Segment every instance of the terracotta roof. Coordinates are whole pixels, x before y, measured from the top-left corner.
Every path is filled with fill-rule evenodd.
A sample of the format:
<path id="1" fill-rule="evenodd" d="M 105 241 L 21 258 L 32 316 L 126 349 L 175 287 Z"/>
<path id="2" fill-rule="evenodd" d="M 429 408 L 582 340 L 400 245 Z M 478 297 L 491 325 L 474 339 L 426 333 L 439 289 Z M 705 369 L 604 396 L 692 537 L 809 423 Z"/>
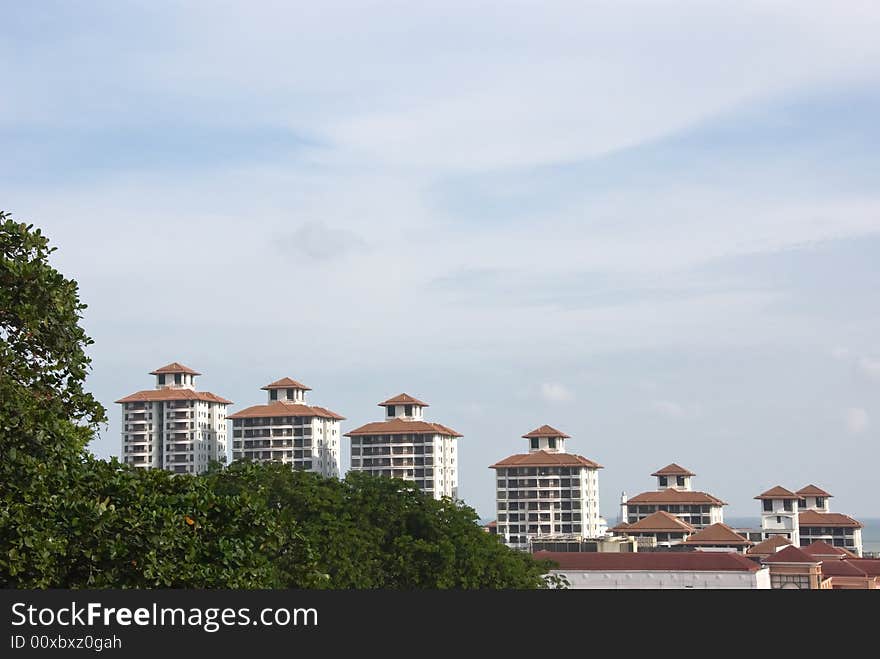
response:
<path id="1" fill-rule="evenodd" d="M 183 373 L 193 375 L 200 375 L 202 374 L 177 362 L 173 362 L 149 373 L 154 375 L 165 374 Z"/>
<path id="2" fill-rule="evenodd" d="M 740 545 L 744 546 L 753 544 L 751 541 L 735 532 L 732 528 L 723 523 L 715 523 L 696 532 L 688 538 L 684 544 L 689 545 Z"/>
<path id="3" fill-rule="evenodd" d="M 288 377 L 285 377 L 260 388 L 263 390 L 282 389 L 291 388 L 307 391 L 311 390 L 309 387 L 299 382 Z"/>
<path id="4" fill-rule="evenodd" d="M 353 430 L 343 435 L 348 437 L 370 435 L 384 435 L 407 434 L 413 433 L 418 434 L 438 434 L 456 437 L 464 437 L 460 433 L 441 424 L 415 420 L 411 421 L 396 418 L 385 421 L 369 423 Z"/>
<path id="5" fill-rule="evenodd" d="M 874 577 L 880 577 L 880 559 L 852 558 L 853 559 L 847 558 L 845 562 L 855 565 L 865 572 L 868 575 Z"/>
<path id="6" fill-rule="evenodd" d="M 797 494 L 787 489 L 780 486 L 776 486 L 755 497 L 755 499 L 796 499 L 800 498 Z"/>
<path id="7" fill-rule="evenodd" d="M 830 545 L 823 541 L 817 540 L 808 546 L 802 548 L 804 552 L 813 556 L 832 557 L 844 558 L 847 557 L 853 558 L 858 556 L 853 553 L 843 548 Z"/>
<path id="8" fill-rule="evenodd" d="M 799 525 L 812 527 L 815 526 L 863 528 L 861 523 L 849 516 L 841 513 L 822 512 L 810 510 L 806 510 L 799 513 Z"/>
<path id="9" fill-rule="evenodd" d="M 115 401 L 117 403 L 140 402 L 166 401 L 183 400 L 197 400 L 227 404 L 232 404 L 232 401 L 225 399 L 210 392 L 202 391 L 196 391 L 186 388 L 168 388 L 166 389 L 150 390 L 140 391 Z"/>
<path id="10" fill-rule="evenodd" d="M 807 496 L 832 497 L 833 495 L 821 489 L 814 485 L 810 484 L 800 489 L 795 493 L 802 497 Z"/>
<path id="11" fill-rule="evenodd" d="M 813 564 L 822 562 L 815 557 L 808 554 L 799 548 L 793 546 L 789 546 L 762 559 L 763 563 L 808 563 Z"/>
<path id="12" fill-rule="evenodd" d="M 557 570 L 609 571 L 678 571 L 701 572 L 731 571 L 744 572 L 755 572 L 761 569 L 760 565 L 735 552 L 634 552 L 630 553 L 556 552 L 539 551 L 533 554 L 535 559 L 555 561 L 559 566 Z"/>
<path id="13" fill-rule="evenodd" d="M 406 404 L 410 404 L 419 406 L 428 407 L 428 404 L 405 393 L 402 393 L 396 396 L 378 404 L 378 406 L 382 406 Z"/>
<path id="14" fill-rule="evenodd" d="M 675 516 L 669 513 L 662 511 L 657 511 L 635 522 L 624 527 L 620 525 L 616 526 L 612 530 L 632 532 L 666 532 L 670 531 L 679 532 L 683 531 L 689 533 L 694 532 L 694 527 Z"/>
<path id="15" fill-rule="evenodd" d="M 310 416 L 328 418 L 342 421 L 345 417 L 321 407 L 292 403 L 285 401 L 274 401 L 268 404 L 252 406 L 227 416 L 231 419 L 239 419 L 265 417 Z"/>
<path id="16" fill-rule="evenodd" d="M 493 528 L 497 527 L 497 521 L 495 520 L 492 521 L 484 525 L 484 528 Z"/>
<path id="17" fill-rule="evenodd" d="M 552 453 L 542 450 L 527 453 L 512 455 L 490 466 L 490 468 L 507 467 L 575 466 L 579 466 L 596 469 L 604 468 L 601 465 L 580 455 L 567 453 Z"/>
<path id="18" fill-rule="evenodd" d="M 680 475 L 685 476 L 693 476 L 697 475 L 675 463 L 672 463 L 650 475 L 655 476 L 676 476 Z"/>
<path id="19" fill-rule="evenodd" d="M 775 553 L 779 548 L 786 546 L 791 546 L 791 542 L 782 535 L 774 535 L 747 550 L 747 553 L 751 555 L 759 555 Z"/>
<path id="20" fill-rule="evenodd" d="M 570 438 L 570 436 L 546 424 L 522 436 L 524 438 L 538 438 L 553 437 Z"/>
<path id="21" fill-rule="evenodd" d="M 677 490 L 673 488 L 669 488 L 661 491 L 652 491 L 644 492 L 631 498 L 627 501 L 627 505 L 636 504 L 694 504 L 727 505 L 723 501 L 705 492 Z"/>
<path id="22" fill-rule="evenodd" d="M 868 575 L 861 567 L 858 563 L 848 560 L 832 560 L 828 561 L 823 561 L 821 569 L 823 576 L 848 576 L 866 578 Z"/>

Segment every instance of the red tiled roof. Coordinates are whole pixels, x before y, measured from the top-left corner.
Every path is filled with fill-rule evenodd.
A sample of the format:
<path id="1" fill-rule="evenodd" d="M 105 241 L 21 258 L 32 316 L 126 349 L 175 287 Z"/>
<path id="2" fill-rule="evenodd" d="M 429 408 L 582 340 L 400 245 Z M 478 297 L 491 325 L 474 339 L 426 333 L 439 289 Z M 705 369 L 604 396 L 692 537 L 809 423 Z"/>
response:
<path id="1" fill-rule="evenodd" d="M 744 546 L 753 544 L 751 541 L 735 532 L 732 528 L 723 523 L 715 523 L 696 532 L 688 538 L 684 544 L 689 545 L 740 545 Z"/>
<path id="2" fill-rule="evenodd" d="M 810 484 L 800 489 L 795 493 L 802 497 L 807 496 L 830 497 L 834 496 L 812 484 Z"/>
<path id="3" fill-rule="evenodd" d="M 510 467 L 579 466 L 596 469 L 604 468 L 601 465 L 580 455 L 567 453 L 552 453 L 542 450 L 523 454 L 512 455 L 489 467 L 489 468 Z"/>
<path id="4" fill-rule="evenodd" d="M 378 406 L 398 405 L 405 404 L 410 404 L 419 406 L 428 407 L 428 404 L 413 397 L 405 393 L 402 393 L 396 396 L 378 404 Z"/>
<path id="5" fill-rule="evenodd" d="M 821 568 L 823 576 L 849 576 L 866 578 L 868 575 L 855 561 L 848 560 L 833 560 L 823 561 Z"/>
<path id="6" fill-rule="evenodd" d="M 748 549 L 747 553 L 751 555 L 759 555 L 775 553 L 780 547 L 788 546 L 792 545 L 790 541 L 782 535 L 774 535 L 763 541 Z"/>
<path id="7" fill-rule="evenodd" d="M 341 420 L 346 418 L 324 408 L 281 401 L 274 401 L 268 404 L 252 406 L 227 416 L 231 419 L 239 419 L 264 417 L 268 418 L 293 416 L 320 417 Z"/>
<path id="8" fill-rule="evenodd" d="M 140 402 L 168 401 L 183 400 L 198 400 L 226 404 L 232 404 L 232 401 L 225 399 L 210 392 L 202 391 L 196 391 L 186 388 L 168 388 L 166 389 L 150 390 L 140 391 L 115 401 L 117 403 Z"/>
<path id="9" fill-rule="evenodd" d="M 775 553 L 780 547 L 789 546 L 793 543 L 782 535 L 774 535 L 747 550 L 747 553 L 751 555 L 759 555 Z"/>
<path id="10" fill-rule="evenodd" d="M 675 463 L 672 463 L 650 475 L 655 476 L 694 476 L 697 475 Z"/>
<path id="11" fill-rule="evenodd" d="M 384 421 L 369 423 L 344 434 L 348 437 L 370 435 L 423 434 L 438 434 L 456 437 L 464 437 L 460 433 L 441 424 L 415 420 L 411 421 L 397 418 Z"/>
<path id="12" fill-rule="evenodd" d="M 694 532 L 694 527 L 675 516 L 669 513 L 662 511 L 657 511 L 641 519 L 636 522 L 625 526 L 619 525 L 611 529 L 616 531 L 637 532 L 666 532 L 670 531 L 679 532 L 683 531 L 689 533 Z"/>
<path id="13" fill-rule="evenodd" d="M 816 526 L 864 528 L 861 523 L 849 516 L 841 513 L 822 512 L 810 510 L 799 512 L 799 525 L 802 527 L 806 526 L 811 527 Z"/>
<path id="14" fill-rule="evenodd" d="M 202 374 L 177 362 L 172 362 L 172 363 L 150 372 L 150 374 L 156 375 L 181 373 L 193 375 L 200 375 Z"/>
<path id="15" fill-rule="evenodd" d="M 755 497 L 755 499 L 796 499 L 800 498 L 797 494 L 787 489 L 780 486 L 776 486 Z"/>
<path id="16" fill-rule="evenodd" d="M 762 559 L 763 563 L 808 563 L 812 564 L 819 563 L 822 561 L 798 548 L 794 546 L 789 546 Z"/>
<path id="17" fill-rule="evenodd" d="M 306 391 L 312 390 L 307 386 L 299 382 L 288 377 L 285 377 L 260 388 L 263 390 L 282 389 L 289 388 L 298 389 Z"/>
<path id="18" fill-rule="evenodd" d="M 533 554 L 535 559 L 555 561 L 559 566 L 557 570 L 610 571 L 667 571 L 712 572 L 720 571 L 755 572 L 761 569 L 760 565 L 735 552 L 636 552 L 630 553 L 554 552 L 540 551 Z"/>
<path id="19" fill-rule="evenodd" d="M 874 577 L 880 577 L 880 559 L 852 558 L 847 558 L 845 561 L 858 567 L 868 575 Z"/>
<path id="20" fill-rule="evenodd" d="M 846 557 L 856 557 L 855 554 L 843 548 L 830 545 L 823 541 L 817 540 L 808 546 L 802 548 L 804 552 L 813 556 L 845 558 Z"/>
<path id="21" fill-rule="evenodd" d="M 524 438 L 538 438 L 553 437 L 570 438 L 570 436 L 546 424 L 522 436 Z"/>
<path id="22" fill-rule="evenodd" d="M 661 491 L 652 491 L 644 492 L 633 497 L 627 501 L 627 505 L 636 504 L 706 504 L 719 506 L 727 504 L 723 501 L 705 492 L 677 490 L 673 488 L 669 488 Z"/>

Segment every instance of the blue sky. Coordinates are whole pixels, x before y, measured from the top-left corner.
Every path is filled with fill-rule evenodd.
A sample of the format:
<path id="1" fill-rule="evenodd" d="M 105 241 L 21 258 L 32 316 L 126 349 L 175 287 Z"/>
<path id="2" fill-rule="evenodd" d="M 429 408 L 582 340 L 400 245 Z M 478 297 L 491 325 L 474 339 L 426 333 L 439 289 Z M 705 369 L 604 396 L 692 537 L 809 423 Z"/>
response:
<path id="1" fill-rule="evenodd" d="M 119 452 L 117 398 L 150 385 L 149 370 L 175 359 L 202 371 L 201 386 L 245 406 L 262 401 L 261 385 L 287 375 L 311 385 L 311 400 L 346 415 L 345 430 L 381 417 L 375 403 L 403 390 L 431 403 L 428 416 L 462 432 L 460 491 L 484 517 L 493 514 L 492 462 L 525 448 L 519 436 L 546 422 L 571 434 L 570 449 L 606 465 L 600 476 L 602 510 L 613 519 L 620 492 L 649 489 L 653 470 L 675 460 L 698 473 L 697 485 L 729 502 L 729 515 L 754 515 L 754 495 L 778 483 L 793 489 L 812 482 L 834 493 L 836 510 L 876 517 L 875 466 L 880 458 L 880 185 L 880 12 L 875 3 L 763 2 L 668 2 L 320 3 L 0 3 L 0 207 L 42 227 L 58 246 L 56 265 L 80 282 L 95 363 L 89 386 L 110 410 L 110 426 L 91 447 L 102 457 Z"/>

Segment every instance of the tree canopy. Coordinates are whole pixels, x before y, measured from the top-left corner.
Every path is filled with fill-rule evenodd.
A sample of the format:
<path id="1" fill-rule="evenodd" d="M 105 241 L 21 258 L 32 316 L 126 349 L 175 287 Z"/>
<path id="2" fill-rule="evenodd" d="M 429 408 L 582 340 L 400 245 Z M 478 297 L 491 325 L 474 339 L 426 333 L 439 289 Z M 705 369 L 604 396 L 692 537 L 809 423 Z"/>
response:
<path id="1" fill-rule="evenodd" d="M 107 416 L 101 404 L 84 388 L 90 362 L 85 350 L 92 342 L 79 325 L 84 309 L 75 280 L 65 278 L 48 261 L 54 249 L 41 231 L 0 211 L 0 587 L 9 588 L 390 588 L 407 589 L 544 587 L 545 565 L 506 547 L 478 526 L 476 511 L 458 501 L 432 498 L 405 481 L 352 473 L 340 481 L 280 464 L 234 463 L 199 476 L 140 469 L 94 458 L 85 448 Z"/>

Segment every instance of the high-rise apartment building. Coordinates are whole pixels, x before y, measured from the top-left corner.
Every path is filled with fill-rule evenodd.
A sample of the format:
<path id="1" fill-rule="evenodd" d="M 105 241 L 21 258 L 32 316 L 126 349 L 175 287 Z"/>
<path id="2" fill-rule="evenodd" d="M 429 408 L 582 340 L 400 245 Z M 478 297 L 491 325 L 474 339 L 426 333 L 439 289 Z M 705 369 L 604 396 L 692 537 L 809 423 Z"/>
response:
<path id="1" fill-rule="evenodd" d="M 496 471 L 497 534 L 511 547 L 528 551 L 530 542 L 538 540 L 598 538 L 605 534 L 607 526 L 599 515 L 598 471 L 602 466 L 588 458 L 566 452 L 565 442 L 570 436 L 545 424 L 523 436 L 529 443 L 529 453 L 510 456 L 490 467 Z"/>
<path id="2" fill-rule="evenodd" d="M 155 389 L 140 391 L 115 401 L 122 405 L 122 457 L 124 462 L 140 468 L 164 469 L 176 473 L 200 473 L 206 470 L 211 461 L 226 462 L 226 410 L 231 401 L 211 393 L 195 390 L 194 378 L 201 374 L 175 361 L 150 373 L 156 377 Z"/>
<path id="3" fill-rule="evenodd" d="M 346 434 L 351 440 L 351 470 L 414 481 L 419 488 L 439 499 L 443 496 L 458 498 L 457 440 L 461 434 L 442 424 L 424 421 L 424 410 L 428 404 L 404 393 L 378 404 L 387 412 L 385 420 L 366 424 Z"/>
<path id="4" fill-rule="evenodd" d="M 313 471 L 329 477 L 339 477 L 340 447 L 341 440 L 340 421 L 346 418 L 326 408 L 306 404 L 306 392 L 312 389 L 292 378 L 284 378 L 262 387 L 267 393 L 267 403 L 246 408 L 229 416 L 233 423 L 233 460 L 276 461 L 290 464 L 297 469 Z"/>

